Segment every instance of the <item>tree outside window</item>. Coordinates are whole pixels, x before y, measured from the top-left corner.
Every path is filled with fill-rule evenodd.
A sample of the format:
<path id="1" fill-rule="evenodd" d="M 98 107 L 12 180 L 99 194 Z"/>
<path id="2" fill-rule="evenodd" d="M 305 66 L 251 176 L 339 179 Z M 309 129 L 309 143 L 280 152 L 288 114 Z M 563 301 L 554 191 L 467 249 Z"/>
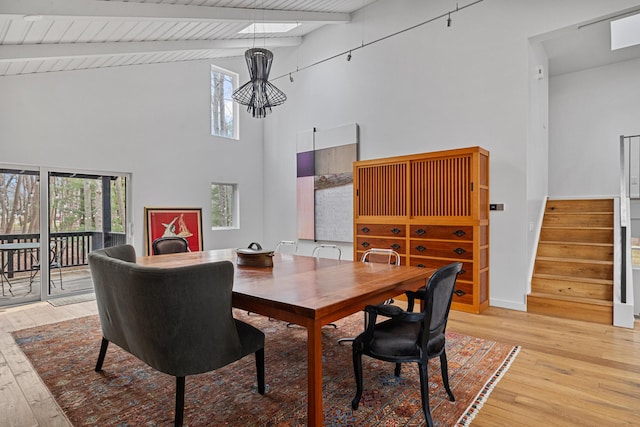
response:
<path id="1" fill-rule="evenodd" d="M 211 66 L 211 135 L 238 139 L 238 105 L 232 100 L 232 94 L 237 86 L 238 79 L 238 75 L 217 67 Z"/>
<path id="2" fill-rule="evenodd" d="M 238 200 L 237 189 L 237 185 L 235 184 L 212 183 L 211 189 L 212 211 L 211 209 L 212 228 L 238 228 L 238 220 L 237 205 L 236 201 Z"/>

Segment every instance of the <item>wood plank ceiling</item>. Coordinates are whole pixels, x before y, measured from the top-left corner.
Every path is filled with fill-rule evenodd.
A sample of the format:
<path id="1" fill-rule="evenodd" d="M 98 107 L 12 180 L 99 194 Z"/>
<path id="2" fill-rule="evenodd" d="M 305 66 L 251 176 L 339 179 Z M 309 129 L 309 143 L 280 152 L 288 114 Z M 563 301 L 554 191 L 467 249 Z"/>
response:
<path id="1" fill-rule="evenodd" d="M 127 1 L 105 0 L 0 0 L 0 76 L 4 76 L 143 64 L 208 59 L 243 55 L 245 50 L 253 46 L 255 40 L 260 40 L 256 46 L 270 48 L 300 45 L 303 36 L 325 25 L 342 24 L 350 21 L 350 14 L 376 0 L 133 0 Z M 241 30 L 253 23 L 275 23 L 298 23 L 298 27 L 286 33 L 256 34 L 239 34 Z"/>

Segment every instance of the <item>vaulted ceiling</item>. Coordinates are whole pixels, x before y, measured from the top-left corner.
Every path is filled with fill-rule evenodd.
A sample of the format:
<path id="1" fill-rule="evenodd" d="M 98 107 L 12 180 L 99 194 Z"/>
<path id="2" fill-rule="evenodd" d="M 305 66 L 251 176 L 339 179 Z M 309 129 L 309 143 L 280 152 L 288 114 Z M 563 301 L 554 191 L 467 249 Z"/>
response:
<path id="1" fill-rule="evenodd" d="M 352 13 L 375 0 L 132 0 L 128 1 L 106 0 L 0 0 L 0 76 L 156 63 L 208 59 L 243 55 L 246 49 L 255 46 L 271 48 L 300 45 L 303 36 L 325 25 L 338 25 L 350 22 Z M 295 23 L 300 25 L 288 32 L 264 34 L 238 33 L 252 23 Z"/>
<path id="2" fill-rule="evenodd" d="M 325 25 L 340 25 L 350 22 L 352 13 L 376 0 L 79 0 L 0 0 L 0 76 L 60 71 L 242 56 L 247 48 L 254 46 L 272 48 L 300 45 L 303 36 Z M 549 56 L 550 75 L 561 74 L 640 57 L 640 47 L 627 48 L 613 53 L 609 47 L 608 19 L 598 19 L 596 25 L 582 25 L 560 31 L 549 37 L 544 37 L 543 44 Z M 253 23 L 295 23 L 300 25 L 287 33 L 254 34 L 238 32 Z M 638 11 L 637 9 L 614 15 L 619 16 Z"/>

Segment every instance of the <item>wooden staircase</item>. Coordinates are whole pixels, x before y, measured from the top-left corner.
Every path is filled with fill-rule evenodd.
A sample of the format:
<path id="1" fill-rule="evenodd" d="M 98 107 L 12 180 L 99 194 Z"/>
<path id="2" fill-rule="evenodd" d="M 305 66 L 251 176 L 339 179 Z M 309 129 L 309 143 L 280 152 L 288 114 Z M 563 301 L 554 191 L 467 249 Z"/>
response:
<path id="1" fill-rule="evenodd" d="M 592 199 L 587 200 L 547 200 L 536 258 L 530 293 L 527 298 L 527 312 L 612 325 L 613 319 L 613 240 L 614 211 L 612 199 Z"/>

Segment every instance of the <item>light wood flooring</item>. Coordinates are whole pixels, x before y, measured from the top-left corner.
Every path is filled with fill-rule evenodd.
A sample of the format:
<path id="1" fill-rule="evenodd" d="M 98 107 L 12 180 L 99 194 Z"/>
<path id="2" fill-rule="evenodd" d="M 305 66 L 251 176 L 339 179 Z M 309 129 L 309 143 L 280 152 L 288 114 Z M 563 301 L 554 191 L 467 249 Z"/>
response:
<path id="1" fill-rule="evenodd" d="M 506 375 L 502 378 L 474 421 L 472 426 L 640 426 L 640 329 L 637 321 L 635 330 L 556 318 L 497 308 L 491 308 L 480 316 L 455 311 L 450 314 L 449 330 L 523 347 Z M 32 368 L 11 337 L 9 331 L 85 316 L 96 312 L 95 301 L 55 307 L 43 302 L 0 310 L 0 426 L 70 426 Z"/>

